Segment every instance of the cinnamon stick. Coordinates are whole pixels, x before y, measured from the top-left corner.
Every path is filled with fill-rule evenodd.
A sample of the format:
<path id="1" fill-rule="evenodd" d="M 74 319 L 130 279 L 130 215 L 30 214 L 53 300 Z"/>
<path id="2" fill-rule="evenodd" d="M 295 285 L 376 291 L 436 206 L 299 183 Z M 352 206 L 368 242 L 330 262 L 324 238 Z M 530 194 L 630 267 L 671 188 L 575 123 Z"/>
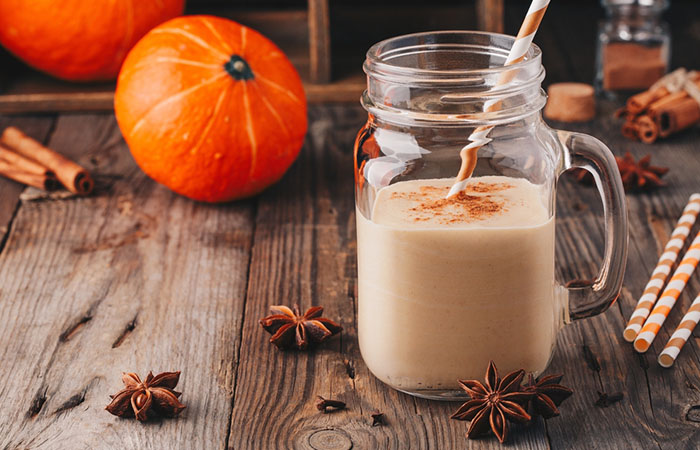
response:
<path id="1" fill-rule="evenodd" d="M 629 98 L 626 104 L 626 111 L 631 114 L 636 115 L 640 114 L 654 103 L 670 95 L 672 93 L 664 86 L 656 87 L 652 86 L 649 90 L 637 94 Z M 700 83 L 700 72 L 691 75 L 690 80 L 697 84 Z M 681 95 L 684 95 L 684 91 L 680 91 Z"/>
<path id="2" fill-rule="evenodd" d="M 54 178 L 46 174 L 27 172 L 20 170 L 11 163 L 0 157 L 0 175 L 11 179 L 20 183 L 49 191 L 57 189 L 59 185 L 58 181 Z"/>
<path id="3" fill-rule="evenodd" d="M 661 88 L 644 91 L 629 98 L 626 105 L 626 112 L 633 115 L 637 115 L 641 113 L 650 105 L 656 101 L 670 94 L 670 92 L 664 87 L 659 87 Z"/>
<path id="4" fill-rule="evenodd" d="M 666 137 L 676 132 L 689 127 L 700 121 L 700 104 L 693 98 L 687 97 L 681 100 L 659 107 L 654 112 L 654 120 L 659 130 L 659 136 Z"/>
<path id="5" fill-rule="evenodd" d="M 659 129 L 655 121 L 650 117 L 646 115 L 640 115 L 636 120 L 636 124 L 638 131 L 638 136 L 641 141 L 648 144 L 655 142 L 659 135 Z"/>
<path id="6" fill-rule="evenodd" d="M 684 90 L 667 95 L 655 101 L 649 105 L 647 113 L 655 122 L 659 132 L 659 137 L 666 137 L 676 132 L 687 128 L 700 121 L 700 106 L 696 100 L 689 96 L 687 92 Z M 700 80 L 697 80 L 693 83 L 700 88 Z"/>
<path id="7" fill-rule="evenodd" d="M 12 151 L 7 147 L 0 143 L 0 158 L 17 170 L 17 171 L 29 173 L 36 175 L 44 175 L 55 179 L 55 176 L 52 171 L 30 159 L 24 157 Z"/>
<path id="8" fill-rule="evenodd" d="M 639 140 L 639 134 L 637 126 L 634 121 L 629 117 L 628 120 L 623 124 L 622 128 L 622 132 L 623 136 L 629 139 L 634 140 Z"/>
<path id="9" fill-rule="evenodd" d="M 668 107 L 676 104 L 688 97 L 686 91 L 681 91 L 673 93 L 661 98 L 649 105 L 648 109 L 648 113 L 653 116 L 668 108 Z"/>
<path id="10" fill-rule="evenodd" d="M 55 174 L 56 178 L 70 191 L 76 194 L 86 195 L 90 193 L 94 186 L 94 182 L 88 172 L 80 166 L 52 150 L 45 147 L 35 140 L 31 138 L 15 127 L 7 127 L 0 138 L 0 142 L 16 153 L 32 160 L 46 167 Z"/>

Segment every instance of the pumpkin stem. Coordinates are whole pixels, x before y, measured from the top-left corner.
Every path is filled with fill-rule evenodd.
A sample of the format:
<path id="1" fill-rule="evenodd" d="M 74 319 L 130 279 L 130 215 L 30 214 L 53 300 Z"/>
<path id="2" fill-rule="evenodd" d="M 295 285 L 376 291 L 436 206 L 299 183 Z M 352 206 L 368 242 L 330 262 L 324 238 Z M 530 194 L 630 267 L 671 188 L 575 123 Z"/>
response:
<path id="1" fill-rule="evenodd" d="M 253 79 L 254 75 L 250 67 L 247 62 L 243 58 L 238 55 L 234 54 L 224 65 L 225 70 L 236 80 L 246 80 Z"/>

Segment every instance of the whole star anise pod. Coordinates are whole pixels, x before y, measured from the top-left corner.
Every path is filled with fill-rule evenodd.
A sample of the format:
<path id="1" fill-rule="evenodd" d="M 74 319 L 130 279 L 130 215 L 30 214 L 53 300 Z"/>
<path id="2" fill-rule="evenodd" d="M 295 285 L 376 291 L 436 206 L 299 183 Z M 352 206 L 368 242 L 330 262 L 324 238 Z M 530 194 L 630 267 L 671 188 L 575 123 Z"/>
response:
<path id="1" fill-rule="evenodd" d="M 558 374 L 540 377 L 536 381 L 533 376 L 529 374 L 528 385 L 524 387 L 523 391 L 532 394 L 529 400 L 529 406 L 528 410 L 531 415 L 540 415 L 546 419 L 560 415 L 558 407 L 563 401 L 573 394 L 572 390 L 560 384 L 563 374 Z"/>
<path id="2" fill-rule="evenodd" d="M 485 377 L 485 385 L 476 380 L 459 380 L 461 387 L 472 399 L 465 403 L 450 417 L 459 420 L 471 420 L 466 436 L 471 439 L 486 433 L 491 429 L 502 444 L 507 439 L 508 421 L 527 422 L 532 418 L 523 407 L 532 394 L 521 390 L 521 383 L 525 373 L 522 369 L 510 373 L 501 379 L 494 362 L 490 361 Z"/>
<path id="3" fill-rule="evenodd" d="M 638 190 L 655 187 L 665 186 L 667 184 L 660 178 L 667 173 L 669 169 L 664 167 L 650 165 L 651 155 L 649 154 L 636 161 L 630 152 L 626 152 L 624 157 L 615 157 L 625 190 Z M 577 168 L 570 171 L 576 180 L 584 184 L 593 184 L 593 176 L 586 170 Z"/>
<path id="4" fill-rule="evenodd" d="M 105 409 L 114 415 L 121 417 L 135 417 L 140 421 L 147 420 L 149 412 L 159 416 L 172 417 L 178 415 L 186 406 L 178 400 L 181 393 L 173 390 L 179 381 L 180 372 L 166 372 L 153 376 L 151 371 L 143 382 L 136 373 L 123 373 L 121 378 L 126 387 L 114 395 L 111 395 L 112 401 Z"/>
<path id="5" fill-rule="evenodd" d="M 294 348 L 305 350 L 311 345 L 322 342 L 327 338 L 340 332 L 342 328 L 339 324 L 327 318 L 322 317 L 323 307 L 311 307 L 301 316 L 298 305 L 294 305 L 293 310 L 286 306 L 278 305 L 270 308 L 272 314 L 260 320 L 261 326 L 272 335 L 269 341 L 281 349 Z"/>
<path id="6" fill-rule="evenodd" d="M 660 178 L 667 173 L 669 169 L 664 167 L 650 165 L 651 155 L 649 154 L 636 161 L 629 151 L 623 158 L 616 157 L 618 166 L 624 187 L 629 190 L 663 186 L 667 184 Z"/>

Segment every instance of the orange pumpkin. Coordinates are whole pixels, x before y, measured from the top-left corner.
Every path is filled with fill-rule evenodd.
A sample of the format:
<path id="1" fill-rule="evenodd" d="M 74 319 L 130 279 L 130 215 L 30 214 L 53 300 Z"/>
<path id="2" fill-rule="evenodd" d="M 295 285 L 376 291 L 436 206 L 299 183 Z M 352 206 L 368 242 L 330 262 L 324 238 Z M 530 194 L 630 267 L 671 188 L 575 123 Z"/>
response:
<path id="1" fill-rule="evenodd" d="M 128 50 L 151 28 L 169 19 L 182 14 L 185 0 L 164 0 L 154 1 L 124 0 L 0 0 L 0 43 L 17 56 L 33 67 L 59 78 L 78 81 L 115 79 Z"/>
<path id="2" fill-rule="evenodd" d="M 150 31 L 128 54 L 118 78 L 115 100 L 115 111 L 118 124 L 136 162 L 152 178 L 180 194 L 200 201 L 221 202 L 253 195 L 280 179 L 298 155 L 307 129 L 306 102 L 301 81 L 294 67 L 277 46 L 256 31 L 229 20 L 210 16 L 187 16 L 171 20 Z"/>

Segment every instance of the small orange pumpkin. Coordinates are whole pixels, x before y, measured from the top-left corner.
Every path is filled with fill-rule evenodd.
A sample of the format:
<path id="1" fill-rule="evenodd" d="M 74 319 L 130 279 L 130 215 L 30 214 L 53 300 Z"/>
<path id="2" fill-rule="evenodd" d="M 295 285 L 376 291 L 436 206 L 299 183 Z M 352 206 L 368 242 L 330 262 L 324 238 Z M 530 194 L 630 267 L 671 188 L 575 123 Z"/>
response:
<path id="1" fill-rule="evenodd" d="M 127 0 L 100 1 L 92 0 L 0 0 L 0 43 L 17 56 L 33 67 L 59 78 L 78 81 L 115 79 L 128 50 L 151 28 L 169 19 L 182 14 L 185 0 L 169 0 L 149 1 Z"/>
<path id="2" fill-rule="evenodd" d="M 298 155 L 307 129 L 306 101 L 301 80 L 289 60 L 272 42 L 257 32 L 230 20 L 209 16 L 187 16 L 171 20 L 150 31 L 128 54 L 118 78 L 115 100 L 115 111 L 118 124 L 134 158 L 146 174 L 179 194 L 201 201 L 222 202 L 253 195 L 280 179 Z"/>

